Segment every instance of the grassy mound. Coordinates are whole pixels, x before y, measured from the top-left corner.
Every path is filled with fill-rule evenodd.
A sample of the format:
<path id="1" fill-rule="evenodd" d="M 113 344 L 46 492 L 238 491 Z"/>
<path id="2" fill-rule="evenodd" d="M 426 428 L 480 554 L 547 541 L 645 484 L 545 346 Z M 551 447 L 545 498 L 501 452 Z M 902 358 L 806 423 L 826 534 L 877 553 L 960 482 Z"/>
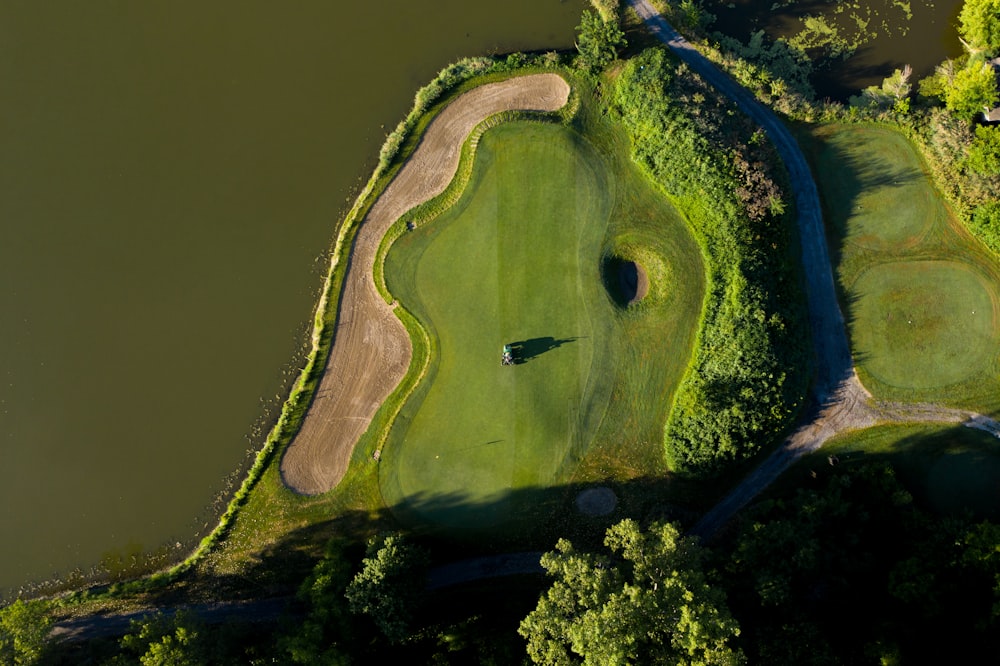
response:
<path id="1" fill-rule="evenodd" d="M 839 285 L 847 310 L 850 336 L 861 379 L 877 398 L 948 403 L 997 414 L 1000 404 L 1000 269 L 984 247 L 968 236 L 947 209 L 928 176 L 916 151 L 900 133 L 882 127 L 830 125 L 817 128 L 805 143 L 818 177 Z"/>

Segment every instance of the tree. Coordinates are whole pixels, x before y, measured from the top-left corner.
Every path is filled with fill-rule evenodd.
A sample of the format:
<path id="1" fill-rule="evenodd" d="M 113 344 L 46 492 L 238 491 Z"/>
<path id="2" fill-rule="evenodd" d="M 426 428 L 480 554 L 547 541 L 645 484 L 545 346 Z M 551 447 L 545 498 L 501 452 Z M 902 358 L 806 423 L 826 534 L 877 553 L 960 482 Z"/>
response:
<path id="1" fill-rule="evenodd" d="M 43 654 L 48 641 L 48 634 L 52 622 L 45 603 L 36 601 L 28 602 L 18 599 L 0 611 L 0 663 L 13 665 L 32 664 L 37 662 Z"/>
<path id="2" fill-rule="evenodd" d="M 1000 175 L 1000 127 L 980 126 L 975 129 L 975 136 L 967 156 L 967 164 L 973 171 L 982 175 Z"/>
<path id="3" fill-rule="evenodd" d="M 656 524 L 643 533 L 635 521 L 626 520 L 608 529 L 604 543 L 613 555 L 577 552 L 569 541 L 561 538 L 554 552 L 544 554 L 541 564 L 556 580 L 531 613 L 522 622 L 518 631 L 528 642 L 528 654 L 536 664 L 730 664 L 742 662 L 742 653 L 727 643 L 739 633 L 739 627 L 727 609 L 723 593 L 709 584 L 703 568 L 703 552 L 694 538 L 682 536 L 675 525 L 667 523 Z"/>
<path id="4" fill-rule="evenodd" d="M 983 51 L 992 52 L 1000 50 L 1000 0 L 966 0 L 960 14 L 960 34 L 970 48 L 975 51 Z"/>
<path id="5" fill-rule="evenodd" d="M 615 60 L 619 49 L 626 45 L 624 34 L 619 27 L 617 20 L 611 21 L 605 21 L 595 12 L 584 10 L 582 20 L 578 28 L 577 48 L 584 66 L 593 71 L 599 71 Z"/>
<path id="6" fill-rule="evenodd" d="M 619 0 L 591 0 L 591 4 L 597 11 L 604 22 L 613 22 L 618 23 L 620 19 L 620 4 Z"/>
<path id="7" fill-rule="evenodd" d="M 124 652 L 113 660 L 112 664 L 128 664 L 137 663 L 143 666 L 196 666 L 209 662 L 209 653 L 208 646 L 202 635 L 202 628 L 194 616 L 181 610 L 172 617 L 168 617 L 160 613 L 142 620 L 133 620 L 130 633 L 121 638 L 120 645 Z"/>
<path id="8" fill-rule="evenodd" d="M 980 62 L 970 64 L 955 75 L 953 83 L 947 90 L 945 101 L 947 108 L 961 118 L 969 120 L 978 113 L 982 112 L 984 108 L 993 106 L 997 101 L 998 97 L 996 79 L 993 69 L 988 64 Z"/>
<path id="9" fill-rule="evenodd" d="M 410 543 L 400 534 L 391 534 L 369 544 L 369 554 L 363 561 L 361 570 L 348 585 L 345 594 L 352 613 L 369 615 L 386 637 L 393 643 L 402 643 L 410 636 L 410 625 L 416 605 L 425 583 L 425 575 L 428 558 L 424 550 Z"/>

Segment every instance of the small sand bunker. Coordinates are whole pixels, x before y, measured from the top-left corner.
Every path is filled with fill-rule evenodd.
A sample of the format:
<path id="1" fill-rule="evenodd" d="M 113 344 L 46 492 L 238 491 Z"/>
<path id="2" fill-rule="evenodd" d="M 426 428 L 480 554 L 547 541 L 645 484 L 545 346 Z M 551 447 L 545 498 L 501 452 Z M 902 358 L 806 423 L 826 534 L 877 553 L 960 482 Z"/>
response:
<path id="1" fill-rule="evenodd" d="M 596 487 L 584 490 L 578 494 L 575 501 L 577 508 L 582 514 L 590 516 L 603 516 L 612 513 L 616 507 L 617 503 L 617 498 L 614 492 L 608 487 Z"/>
<path id="2" fill-rule="evenodd" d="M 643 299 L 648 294 L 649 288 L 649 281 L 646 273 L 640 265 L 632 261 L 621 261 L 618 272 L 620 287 L 625 300 L 629 304 L 637 303 Z"/>

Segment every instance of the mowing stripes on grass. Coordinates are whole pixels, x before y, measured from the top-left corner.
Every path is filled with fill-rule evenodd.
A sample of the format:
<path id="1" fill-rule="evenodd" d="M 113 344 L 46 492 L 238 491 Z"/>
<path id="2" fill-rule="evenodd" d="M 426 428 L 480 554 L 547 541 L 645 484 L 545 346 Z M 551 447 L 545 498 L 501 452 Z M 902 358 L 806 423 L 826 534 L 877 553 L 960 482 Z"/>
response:
<path id="1" fill-rule="evenodd" d="M 489 131 L 480 143 L 473 178 L 461 200 L 439 219 L 402 237 L 388 254 L 385 274 L 390 291 L 413 311 L 436 339 L 440 352 L 425 381 L 402 411 L 384 448 L 379 477 L 386 501 L 418 512 L 422 518 L 448 526 L 481 525 L 504 520 L 512 509 L 504 498 L 510 490 L 550 484 L 569 455 L 594 431 L 608 400 L 609 387 L 591 375 L 610 374 L 605 328 L 592 321 L 612 318 L 612 308 L 599 276 L 601 249 L 614 197 L 614 185 L 596 151 L 571 130 L 553 125 L 514 123 Z M 504 343 L 521 343 L 522 364 L 500 366 L 501 348 Z"/>

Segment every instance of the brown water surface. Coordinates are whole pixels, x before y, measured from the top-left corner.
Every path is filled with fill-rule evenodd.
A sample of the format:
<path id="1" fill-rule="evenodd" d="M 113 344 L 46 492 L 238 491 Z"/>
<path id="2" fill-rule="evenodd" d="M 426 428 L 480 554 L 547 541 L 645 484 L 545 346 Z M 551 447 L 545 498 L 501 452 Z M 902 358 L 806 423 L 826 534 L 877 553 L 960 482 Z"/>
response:
<path id="1" fill-rule="evenodd" d="M 129 559 L 132 553 L 164 548 L 177 555 L 214 519 L 210 506 L 263 437 L 262 432 L 300 356 L 328 248 L 346 201 L 372 167 L 383 136 L 408 111 L 414 91 L 444 65 L 462 55 L 571 46 L 584 0 L 513 0 L 503 3 L 472 3 L 455 0 L 390 0 L 374 5 L 312 1 L 282 4 L 225 0 L 221 2 L 4 3 L 0 8 L 0 418 L 0 590 L 12 590 L 32 580 Z"/>
<path id="2" fill-rule="evenodd" d="M 841 35 L 850 38 L 859 33 L 858 23 L 852 19 L 852 14 L 865 22 L 865 32 L 870 36 L 848 60 L 833 60 L 828 67 L 817 68 L 813 80 L 818 96 L 845 100 L 865 87 L 879 84 L 896 69 L 909 64 L 913 69 L 912 83 L 932 73 L 935 66 L 947 58 L 953 58 L 963 53 L 956 31 L 962 0 L 789 0 L 707 0 L 705 6 L 716 18 L 709 28 L 745 41 L 752 32 L 763 29 L 773 38 L 782 37 L 789 38 L 803 29 L 803 20 L 808 16 L 821 16 L 837 27 Z"/>

